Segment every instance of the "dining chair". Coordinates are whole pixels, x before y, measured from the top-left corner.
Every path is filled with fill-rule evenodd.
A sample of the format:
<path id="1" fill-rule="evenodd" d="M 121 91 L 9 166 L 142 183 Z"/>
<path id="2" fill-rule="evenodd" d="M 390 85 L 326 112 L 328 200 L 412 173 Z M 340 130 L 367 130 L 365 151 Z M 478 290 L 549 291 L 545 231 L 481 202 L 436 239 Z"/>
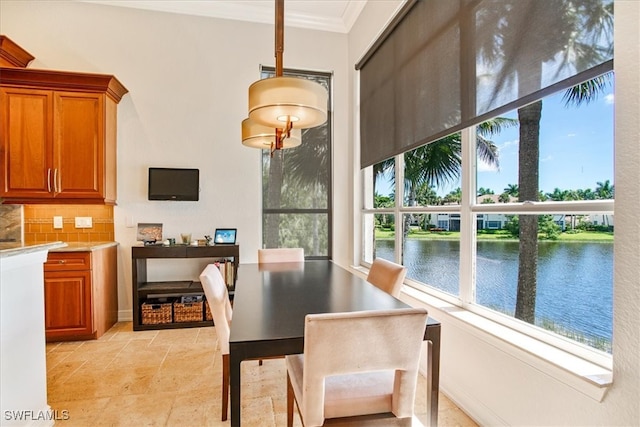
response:
<path id="1" fill-rule="evenodd" d="M 267 248 L 265 249 L 258 249 L 258 263 L 261 265 L 266 265 L 274 263 L 299 263 L 304 262 L 304 248 Z M 260 367 L 264 362 L 260 358 L 259 363 Z"/>
<path id="2" fill-rule="evenodd" d="M 404 266 L 395 263 L 382 258 L 375 258 L 370 268 L 367 280 L 369 282 L 393 296 L 397 298 L 399 297 L 400 293 L 407 270 Z"/>
<path id="3" fill-rule="evenodd" d="M 334 313 L 309 314 L 305 317 L 304 354 L 285 356 L 287 375 L 287 426 L 291 427 L 293 423 L 293 406 L 295 401 L 304 427 L 312 427 L 343 420 L 339 419 L 349 417 L 349 425 L 368 425 L 371 414 L 391 420 L 404 419 L 411 421 L 414 415 L 414 401 L 416 390 L 420 357 L 427 320 L 427 311 L 422 308 L 407 308 L 403 309 Z M 390 421 L 386 426 L 397 423 Z"/>
<path id="4" fill-rule="evenodd" d="M 227 421 L 229 392 L 230 364 L 229 357 L 229 346 L 230 326 L 232 318 L 232 308 L 230 302 L 226 285 L 218 268 L 215 264 L 208 264 L 200 275 L 200 279 L 206 298 L 208 304 L 211 311 L 222 356 L 222 421 Z"/>
<path id="5" fill-rule="evenodd" d="M 269 263 L 298 262 L 304 262 L 304 248 L 270 248 L 266 249 L 258 249 L 258 264 Z"/>

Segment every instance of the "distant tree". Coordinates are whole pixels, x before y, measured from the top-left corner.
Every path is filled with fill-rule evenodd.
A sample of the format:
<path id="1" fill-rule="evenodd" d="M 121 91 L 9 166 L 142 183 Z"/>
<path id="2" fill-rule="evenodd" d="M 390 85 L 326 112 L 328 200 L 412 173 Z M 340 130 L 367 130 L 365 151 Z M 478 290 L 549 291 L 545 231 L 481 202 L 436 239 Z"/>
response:
<path id="1" fill-rule="evenodd" d="M 550 200 L 555 201 L 563 201 L 568 199 L 566 199 L 567 195 L 567 192 L 559 189 L 560 188 L 555 188 L 553 192 L 551 193 L 546 193 L 546 194 Z"/>
<path id="2" fill-rule="evenodd" d="M 509 203 L 510 201 L 510 196 L 507 192 L 503 192 L 502 195 L 501 193 L 498 200 L 502 203 Z"/>
<path id="3" fill-rule="evenodd" d="M 513 197 L 517 198 L 519 194 L 519 189 L 517 184 L 508 184 L 507 187 L 505 187 L 503 191 L 508 195 Z"/>
<path id="4" fill-rule="evenodd" d="M 597 186 L 595 190 L 597 200 L 598 199 L 614 199 L 614 186 L 610 184 L 610 180 L 607 180 L 603 182 L 596 182 Z"/>
<path id="5" fill-rule="evenodd" d="M 576 190 L 578 194 L 579 200 L 592 200 L 596 199 L 596 193 L 591 189 L 580 189 Z"/>
<path id="6" fill-rule="evenodd" d="M 519 219 L 518 215 L 511 215 L 507 216 L 508 220 L 505 225 L 504 228 L 506 230 L 514 237 L 519 237 Z"/>
<path id="7" fill-rule="evenodd" d="M 561 230 L 560 226 L 553 221 L 553 215 L 541 215 L 538 220 L 538 232 L 542 233 L 545 238 L 549 240 L 557 240 L 560 235 Z"/>
<path id="8" fill-rule="evenodd" d="M 459 204 L 461 203 L 462 195 L 462 191 L 460 187 L 459 187 L 454 190 L 453 190 L 446 195 L 445 195 L 443 199 L 443 203 L 452 204 Z"/>

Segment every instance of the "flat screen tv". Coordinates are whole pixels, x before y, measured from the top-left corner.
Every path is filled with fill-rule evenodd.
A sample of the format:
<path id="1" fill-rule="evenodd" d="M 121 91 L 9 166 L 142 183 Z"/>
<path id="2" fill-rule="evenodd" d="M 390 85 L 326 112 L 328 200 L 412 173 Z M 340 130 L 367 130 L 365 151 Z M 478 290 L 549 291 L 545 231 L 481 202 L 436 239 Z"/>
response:
<path id="1" fill-rule="evenodd" d="M 148 200 L 155 200 L 192 201 L 199 201 L 199 169 L 161 168 L 150 167 L 148 175 Z"/>

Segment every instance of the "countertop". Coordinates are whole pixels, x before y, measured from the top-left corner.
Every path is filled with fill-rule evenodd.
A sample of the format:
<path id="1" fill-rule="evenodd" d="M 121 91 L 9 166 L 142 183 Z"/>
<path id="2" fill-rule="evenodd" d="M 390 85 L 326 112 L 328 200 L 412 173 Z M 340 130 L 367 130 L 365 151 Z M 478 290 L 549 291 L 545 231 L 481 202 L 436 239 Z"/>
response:
<path id="1" fill-rule="evenodd" d="M 65 246 L 50 250 L 50 252 L 88 252 L 106 248 L 119 245 L 119 242 L 107 241 L 100 241 L 96 242 L 67 242 Z"/>
<path id="2" fill-rule="evenodd" d="M 29 244 L 25 244 L 17 242 L 4 242 L 0 243 L 0 257 L 7 257 L 46 249 L 50 252 L 89 252 L 113 246 L 117 246 L 118 242 L 107 241 L 93 242 L 69 242 L 67 243 L 58 241 L 56 242 L 46 242 Z"/>
<path id="3" fill-rule="evenodd" d="M 0 243 L 0 258 L 4 258 L 46 250 L 50 251 L 56 249 L 63 248 L 66 244 L 60 241 L 55 242 L 51 242 L 31 244 L 27 244 L 12 242 L 6 242 Z"/>

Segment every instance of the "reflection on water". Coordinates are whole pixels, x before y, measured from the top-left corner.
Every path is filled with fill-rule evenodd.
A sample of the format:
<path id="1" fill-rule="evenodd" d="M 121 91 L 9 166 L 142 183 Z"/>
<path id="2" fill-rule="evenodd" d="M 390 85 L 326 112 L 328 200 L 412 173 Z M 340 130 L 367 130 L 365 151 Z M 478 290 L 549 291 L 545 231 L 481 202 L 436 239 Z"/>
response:
<path id="1" fill-rule="evenodd" d="M 609 243 L 569 242 L 543 242 L 539 243 L 537 296 L 536 301 L 536 318 L 538 322 L 553 323 L 554 327 L 578 334 L 590 339 L 598 339 L 610 342 L 612 336 L 613 262 L 613 245 Z M 477 241 L 476 288 L 476 301 L 482 305 L 513 316 L 515 308 L 518 270 L 518 242 Z M 454 295 L 458 295 L 459 267 L 459 241 L 419 240 L 410 240 L 406 243 L 404 264 L 409 268 L 406 276 Z M 393 241 L 378 240 L 376 244 L 377 256 L 393 260 Z"/>

